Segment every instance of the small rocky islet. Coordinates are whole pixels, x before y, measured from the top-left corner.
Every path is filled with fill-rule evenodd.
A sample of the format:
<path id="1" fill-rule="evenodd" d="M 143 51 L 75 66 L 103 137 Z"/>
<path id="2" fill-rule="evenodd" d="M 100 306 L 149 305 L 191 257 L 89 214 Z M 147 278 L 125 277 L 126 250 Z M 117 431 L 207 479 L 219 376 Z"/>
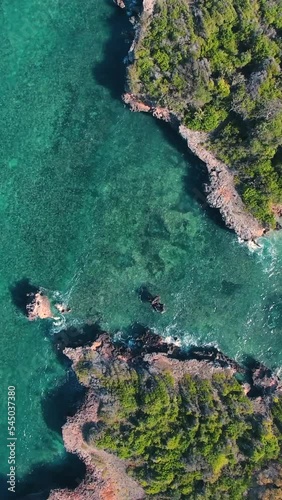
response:
<path id="1" fill-rule="evenodd" d="M 27 297 L 26 312 L 27 318 L 32 321 L 39 319 L 60 319 L 56 314 L 68 314 L 71 310 L 67 305 L 62 302 L 56 303 L 52 306 L 51 301 L 45 291 L 39 288 L 38 291 L 29 293 Z"/>

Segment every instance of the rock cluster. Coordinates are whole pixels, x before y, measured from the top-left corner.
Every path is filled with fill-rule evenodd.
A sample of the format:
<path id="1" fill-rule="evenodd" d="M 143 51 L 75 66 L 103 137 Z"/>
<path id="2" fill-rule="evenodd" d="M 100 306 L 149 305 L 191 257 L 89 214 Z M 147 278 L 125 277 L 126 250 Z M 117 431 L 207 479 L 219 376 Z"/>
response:
<path id="1" fill-rule="evenodd" d="M 27 293 L 26 300 L 26 314 L 29 320 L 32 321 L 38 319 L 46 319 L 50 318 L 54 319 L 58 319 L 52 311 L 51 304 L 50 300 L 46 294 L 43 290 L 39 288 L 36 292 L 31 292 Z M 62 303 L 55 303 L 54 307 L 59 313 L 64 314 L 70 312 L 70 308 L 66 304 Z"/>

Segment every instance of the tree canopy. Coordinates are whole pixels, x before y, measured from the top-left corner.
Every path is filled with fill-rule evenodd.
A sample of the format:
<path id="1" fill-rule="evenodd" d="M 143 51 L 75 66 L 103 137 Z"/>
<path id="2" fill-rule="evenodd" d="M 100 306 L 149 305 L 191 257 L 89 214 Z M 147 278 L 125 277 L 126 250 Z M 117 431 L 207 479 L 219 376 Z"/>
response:
<path id="1" fill-rule="evenodd" d="M 159 372 L 132 368 L 123 370 L 113 365 L 107 375 L 101 375 L 94 371 L 92 375 L 102 397 L 99 408 L 99 421 L 88 428 L 87 444 L 110 451 L 126 461 L 128 473 L 133 475 L 143 487 L 147 495 L 161 499 L 178 500 L 189 498 L 197 500 L 224 499 L 241 500 L 252 484 L 254 473 L 258 473 L 269 461 L 281 459 L 282 399 L 275 398 L 270 407 L 258 410 L 254 401 L 247 397 L 238 381 L 226 371 L 218 372 L 206 379 L 187 373 L 176 379 L 170 371 Z M 77 371 L 78 377 L 85 377 L 80 366 Z"/>

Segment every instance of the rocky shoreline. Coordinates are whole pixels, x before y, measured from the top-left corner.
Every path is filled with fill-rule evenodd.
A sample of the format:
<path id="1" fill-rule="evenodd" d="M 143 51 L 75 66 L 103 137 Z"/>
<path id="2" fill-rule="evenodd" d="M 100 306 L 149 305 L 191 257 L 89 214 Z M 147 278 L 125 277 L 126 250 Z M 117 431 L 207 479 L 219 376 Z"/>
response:
<path id="1" fill-rule="evenodd" d="M 188 148 L 206 165 L 209 177 L 209 183 L 204 186 L 207 203 L 213 208 L 218 209 L 226 226 L 237 234 L 239 238 L 245 241 L 254 241 L 266 233 L 266 229 L 249 213 L 235 187 L 234 176 L 228 166 L 218 159 L 206 146 L 208 134 L 192 130 L 182 125 L 175 113 L 171 110 L 160 108 L 143 96 L 137 96 L 130 92 L 130 78 L 128 77 L 127 91 L 123 97 L 124 102 L 128 105 L 132 111 L 139 112 L 148 112 L 157 118 L 165 121 L 171 124 L 177 130 L 187 143 Z M 127 61 L 128 66 L 134 62 L 134 51 L 136 46 L 146 27 L 146 24 L 153 12 L 155 0 L 143 0 L 143 4 L 141 12 L 137 15 L 138 9 L 138 2 L 133 0 L 125 2 L 118 0 L 113 0 L 117 5 L 125 7 L 134 24 L 135 32 L 135 37 L 128 54 Z"/>
<path id="2" fill-rule="evenodd" d="M 86 474 L 84 479 L 75 490 L 54 490 L 50 492 L 49 500 L 81 500 L 141 500 L 146 498 L 146 494 L 138 482 L 128 475 L 127 470 L 129 463 L 102 449 L 94 447 L 86 438 L 87 430 L 92 426 L 99 426 L 99 412 L 101 408 L 109 408 L 112 415 L 116 412 L 116 403 L 114 395 L 109 396 L 101 387 L 100 380 L 105 377 L 118 377 L 120 373 L 127 374 L 132 367 L 137 371 L 144 370 L 154 376 L 159 373 L 170 373 L 176 381 L 187 375 L 200 380 L 212 380 L 215 374 L 221 374 L 228 379 L 237 373 L 243 377 L 242 386 L 245 393 L 252 400 L 256 413 L 264 418 L 268 413 L 273 398 L 282 393 L 281 383 L 277 376 L 258 362 L 251 368 L 244 367 L 226 356 L 215 348 L 195 348 L 187 353 L 173 343 L 168 344 L 160 337 L 145 329 L 134 341 L 131 347 L 124 345 L 115 345 L 108 334 L 102 332 L 92 344 L 82 347 L 64 349 L 64 354 L 72 361 L 72 368 L 80 381 L 87 389 L 85 400 L 74 416 L 68 418 L 63 428 L 63 439 L 67 451 L 78 455 L 86 466 Z"/>

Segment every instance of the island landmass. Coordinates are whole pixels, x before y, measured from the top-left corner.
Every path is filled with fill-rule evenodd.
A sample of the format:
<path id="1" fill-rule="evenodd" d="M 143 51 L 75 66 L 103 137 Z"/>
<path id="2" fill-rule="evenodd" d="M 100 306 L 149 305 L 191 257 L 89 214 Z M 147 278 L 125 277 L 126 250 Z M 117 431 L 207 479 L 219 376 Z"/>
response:
<path id="1" fill-rule="evenodd" d="M 230 359 L 215 348 L 195 348 L 186 352 L 174 344 L 166 342 L 145 327 L 129 346 L 124 344 L 114 344 L 109 335 L 102 332 L 89 346 L 65 349 L 64 353 L 71 361 L 79 382 L 87 388 L 85 399 L 74 416 L 68 418 L 63 428 L 63 438 L 67 451 L 78 454 L 86 465 L 86 477 L 75 490 L 55 490 L 50 493 L 49 500 L 105 499 L 128 500 L 139 500 L 147 498 L 166 499 L 257 499 L 281 499 L 282 473 L 281 461 L 282 441 L 282 386 L 277 376 L 258 362 L 247 368 Z"/>
<path id="2" fill-rule="evenodd" d="M 135 36 L 127 58 L 127 80 L 124 101 L 135 111 L 152 112 L 154 116 L 169 122 L 177 129 L 187 142 L 189 149 L 207 165 L 210 183 L 205 187 L 208 203 L 213 207 L 218 208 L 227 226 L 232 229 L 244 240 L 254 240 L 271 229 L 281 227 L 282 199 L 282 108 L 281 53 L 282 6 L 279 0 L 268 1 L 260 0 L 255 2 L 235 0 L 218 0 L 189 2 L 185 0 L 144 0 L 140 2 L 125 0 L 123 4 L 126 8 L 134 27 Z"/>

